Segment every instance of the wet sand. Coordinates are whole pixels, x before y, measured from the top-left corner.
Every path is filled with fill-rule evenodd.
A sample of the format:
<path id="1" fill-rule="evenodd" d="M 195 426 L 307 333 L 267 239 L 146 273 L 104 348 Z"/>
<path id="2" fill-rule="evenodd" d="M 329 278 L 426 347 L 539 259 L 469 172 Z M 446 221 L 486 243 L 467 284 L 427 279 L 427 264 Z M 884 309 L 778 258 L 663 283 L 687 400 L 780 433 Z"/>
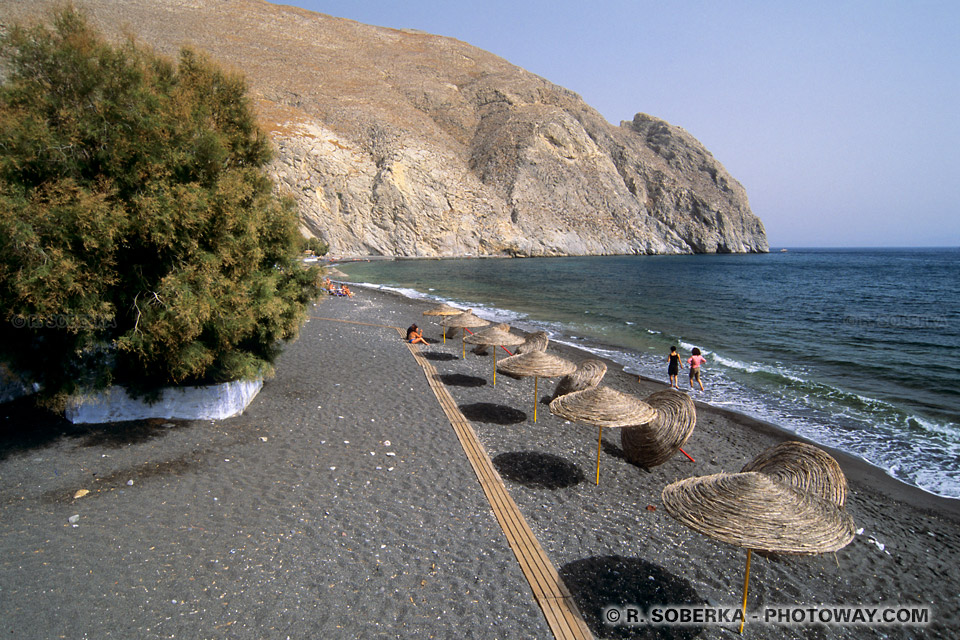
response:
<path id="1" fill-rule="evenodd" d="M 277 362 L 277 372 L 242 416 L 218 422 L 153 420 L 111 425 L 75 426 L 32 408 L 27 398 L 0 406 L 0 638 L 553 638 L 448 420 L 395 328 L 418 322 L 431 342 L 440 340 L 438 324 L 420 314 L 430 304 L 358 288 L 354 299 L 326 298 Z M 492 356 L 470 353 L 461 360 L 459 340 L 420 348 L 467 417 L 514 499 L 598 637 L 718 638 L 735 636 L 736 626 L 611 626 L 601 620 L 605 609 L 687 604 L 739 608 L 745 551 L 705 538 L 669 518 L 660 502 L 661 487 L 683 477 L 738 470 L 760 451 L 790 436 L 770 425 L 698 403 L 698 427 L 684 448 L 697 462 L 678 455 L 660 467 L 644 470 L 624 461 L 617 431 L 604 430 L 600 485 L 594 485 L 597 430 L 558 419 L 541 403 L 533 424 L 533 381 L 500 375 L 492 386 Z M 872 638 L 951 637 L 958 626 L 960 535 L 958 501 L 939 499 L 897 482 L 864 462 L 837 454 L 850 482 L 847 508 L 863 532 L 836 556 L 753 558 L 748 611 L 781 606 L 929 606 L 933 624 L 926 626 L 786 626 L 747 621 L 746 638 Z M 642 381 L 611 364 L 603 383 L 643 397 L 667 385 Z M 589 356 L 551 343 L 550 350 L 576 361 Z M 540 381 L 541 402 L 553 391 L 554 381 Z"/>

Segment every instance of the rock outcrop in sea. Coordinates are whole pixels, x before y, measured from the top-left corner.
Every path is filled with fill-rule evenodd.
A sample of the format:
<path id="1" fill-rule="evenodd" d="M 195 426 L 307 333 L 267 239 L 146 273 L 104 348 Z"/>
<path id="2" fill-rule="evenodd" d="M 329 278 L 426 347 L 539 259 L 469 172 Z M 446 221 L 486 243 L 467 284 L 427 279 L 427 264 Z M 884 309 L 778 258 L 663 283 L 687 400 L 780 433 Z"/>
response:
<path id="1" fill-rule="evenodd" d="M 763 223 L 751 212 L 745 190 L 703 146 L 685 130 L 643 113 L 614 127 L 576 94 L 467 43 L 417 31 L 382 28 L 256 0 L 87 0 L 81 5 L 98 28 L 113 38 L 129 34 L 173 57 L 184 44 L 209 53 L 214 60 L 246 75 L 261 122 L 278 148 L 271 169 L 279 187 L 297 199 L 304 233 L 326 240 L 333 255 L 442 256 L 530 256 L 768 251 Z M 6 0 L 0 7 L 0 23 L 40 16 L 40 8 L 52 4 L 35 0 Z"/>

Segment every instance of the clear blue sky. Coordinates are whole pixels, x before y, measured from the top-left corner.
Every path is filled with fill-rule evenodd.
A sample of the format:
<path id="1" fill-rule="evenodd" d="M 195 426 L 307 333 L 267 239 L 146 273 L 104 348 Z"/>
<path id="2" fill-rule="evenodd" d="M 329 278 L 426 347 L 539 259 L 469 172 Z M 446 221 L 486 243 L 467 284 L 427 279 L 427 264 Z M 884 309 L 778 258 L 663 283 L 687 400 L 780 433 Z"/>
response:
<path id="1" fill-rule="evenodd" d="M 578 93 L 614 125 L 642 111 L 682 127 L 698 138 L 746 189 L 754 212 L 764 220 L 771 246 L 960 246 L 960 0 L 860 1 L 606 0 L 288 0 L 283 3 L 379 26 L 416 29 L 465 41 Z"/>

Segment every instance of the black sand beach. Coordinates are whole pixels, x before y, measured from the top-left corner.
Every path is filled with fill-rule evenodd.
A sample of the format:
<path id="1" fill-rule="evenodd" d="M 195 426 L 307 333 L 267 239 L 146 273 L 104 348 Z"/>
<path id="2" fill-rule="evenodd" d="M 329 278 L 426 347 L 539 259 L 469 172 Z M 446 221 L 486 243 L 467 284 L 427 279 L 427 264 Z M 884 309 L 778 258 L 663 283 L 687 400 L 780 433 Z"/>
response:
<path id="1" fill-rule="evenodd" d="M 553 638 L 449 422 L 396 328 L 418 322 L 432 343 L 440 338 L 437 324 L 420 315 L 429 304 L 362 289 L 351 299 L 327 299 L 316 306 L 298 341 L 285 348 L 276 372 L 243 416 L 219 422 L 155 420 L 113 425 L 75 426 L 32 409 L 28 399 L 0 406 L 0 638 Z M 471 353 L 462 361 L 459 340 L 420 348 L 471 423 L 509 491 L 597 637 L 735 638 L 736 626 L 611 627 L 600 619 L 606 606 L 694 605 L 739 608 L 745 552 L 692 532 L 669 517 L 659 501 L 662 486 L 688 476 L 738 470 L 757 453 L 789 436 L 769 425 L 699 404 L 697 429 L 685 447 L 696 463 L 680 455 L 648 472 L 623 460 L 618 432 L 605 429 L 599 487 L 594 482 L 598 432 L 589 426 L 565 423 L 539 404 L 537 424 L 532 421 L 533 381 L 499 374 L 491 385 L 492 358 Z M 929 606 L 932 623 L 926 626 L 789 626 L 747 621 L 745 638 L 951 638 L 960 624 L 956 603 L 960 594 L 960 511 L 957 504 L 902 485 L 862 462 L 835 454 L 851 480 L 847 508 L 863 532 L 836 556 L 753 558 L 748 608 L 825 606 Z M 612 364 L 603 383 L 643 397 L 667 385 L 638 380 Z M 550 343 L 550 350 L 576 361 L 588 356 Z M 555 382 L 541 380 L 540 397 L 549 397 Z"/>

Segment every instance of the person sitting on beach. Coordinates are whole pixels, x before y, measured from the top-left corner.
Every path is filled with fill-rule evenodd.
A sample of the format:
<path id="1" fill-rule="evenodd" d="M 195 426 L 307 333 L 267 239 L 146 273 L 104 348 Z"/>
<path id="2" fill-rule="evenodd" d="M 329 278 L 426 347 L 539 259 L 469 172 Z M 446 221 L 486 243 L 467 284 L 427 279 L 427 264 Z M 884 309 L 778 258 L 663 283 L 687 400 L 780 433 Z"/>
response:
<path id="1" fill-rule="evenodd" d="M 412 344 L 429 344 L 422 336 L 422 332 L 415 323 L 407 329 L 406 341 Z"/>
<path id="2" fill-rule="evenodd" d="M 692 355 L 687 361 L 690 369 L 689 378 L 690 387 L 693 388 L 694 380 L 699 384 L 701 392 L 704 388 L 700 378 L 700 368 L 702 364 L 706 362 L 705 358 L 701 355 L 699 348 L 695 347 L 692 350 Z"/>

